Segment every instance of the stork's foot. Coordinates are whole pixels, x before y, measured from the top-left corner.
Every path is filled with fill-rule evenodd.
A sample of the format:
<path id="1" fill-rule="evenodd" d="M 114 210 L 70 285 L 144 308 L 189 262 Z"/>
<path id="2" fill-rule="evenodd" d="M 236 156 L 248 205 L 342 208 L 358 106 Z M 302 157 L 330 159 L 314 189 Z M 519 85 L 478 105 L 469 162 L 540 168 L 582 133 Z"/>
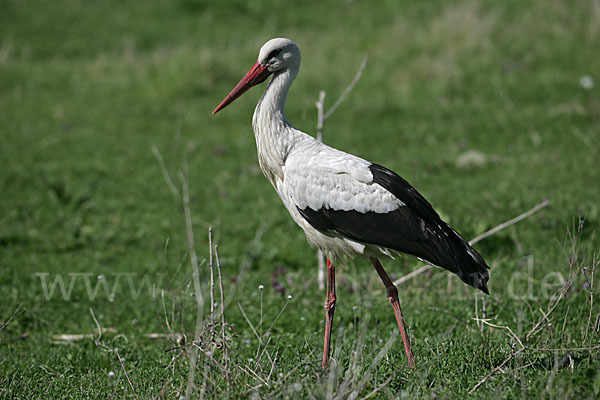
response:
<path id="1" fill-rule="evenodd" d="M 398 325 L 402 338 L 409 365 L 411 367 L 415 367 L 414 358 L 411 347 L 410 340 L 406 331 L 398 296 L 398 290 L 389 277 L 376 257 L 371 257 L 370 260 L 374 266 L 385 286 L 387 291 L 388 298 L 393 308 Z"/>

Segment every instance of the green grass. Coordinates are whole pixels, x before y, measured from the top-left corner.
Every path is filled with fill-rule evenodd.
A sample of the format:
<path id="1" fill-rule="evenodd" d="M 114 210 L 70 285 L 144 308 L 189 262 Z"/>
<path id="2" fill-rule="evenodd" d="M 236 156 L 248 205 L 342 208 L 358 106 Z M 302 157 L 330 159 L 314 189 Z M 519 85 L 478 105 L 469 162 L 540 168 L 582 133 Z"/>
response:
<path id="1" fill-rule="evenodd" d="M 294 6 L 282 1 L 263 0 L 249 4 L 236 0 L 214 4 L 205 0 L 60 2 L 0 0 L 0 288 L 0 395 L 6 398 L 178 398 L 185 393 L 196 309 L 182 206 L 166 186 L 151 147 L 157 146 L 177 187 L 178 173 L 187 165 L 197 252 L 201 260 L 208 258 L 208 227 L 212 225 L 222 264 L 229 359 L 225 369 L 220 348 L 206 339 L 220 336 L 220 325 L 207 326 L 201 347 L 214 351 L 214 362 L 200 351 L 194 395 L 267 398 L 346 397 L 353 389 L 361 399 L 373 391 L 381 398 L 462 398 L 488 374 L 497 371 L 472 393 L 473 398 L 597 398 L 600 394 L 599 352 L 594 347 L 599 343 L 597 298 L 590 305 L 593 270 L 599 259 L 600 139 L 600 5 L 593 1 L 417 2 L 308 1 Z M 366 260 L 347 260 L 338 267 L 338 300 L 334 323 L 334 366 L 329 372 L 320 370 L 324 293 L 317 289 L 316 256 L 258 169 L 250 118 L 262 88 L 255 88 L 214 118 L 210 113 L 253 63 L 260 45 L 276 35 L 293 38 L 302 50 L 303 65 L 289 98 L 286 116 L 300 129 L 313 133 L 316 122 L 315 100 L 323 89 L 329 106 L 351 80 L 365 53 L 369 60 L 359 84 L 325 125 L 325 142 L 391 168 L 407 178 L 464 237 L 471 238 L 549 198 L 552 204 L 541 212 L 477 244 L 492 269 L 485 314 L 491 324 L 508 328 L 480 327 L 473 318 L 481 315 L 482 297 L 438 268 L 399 287 L 404 314 L 410 327 L 418 370 L 409 369 L 382 285 Z M 60 274 L 67 285 L 76 277 L 68 301 L 63 300 L 59 289 L 47 300 L 39 274 L 52 281 Z M 383 260 L 388 272 L 397 278 L 420 266 L 415 259 Z M 104 331 L 100 342 L 89 338 L 58 344 L 56 334 L 98 334 L 90 307 Z M 88 297 L 85 278 L 92 289 L 103 279 L 110 289 L 119 278 L 113 297 Z M 486 163 L 459 169 L 456 160 L 467 151 L 482 152 Z M 148 339 L 147 333 L 169 334 L 165 316 L 173 333 L 186 334 L 186 341 Z M 265 354 L 250 325 L 264 333 L 286 305 L 269 334 Z M 550 296 L 562 287 L 560 276 L 569 288 L 544 323 L 543 314 L 557 301 Z M 201 266 L 204 297 L 209 298 L 207 263 Z M 579 83 L 582 76 L 590 76 L 596 86 L 587 90 Z M 138 291 L 145 276 L 149 285 L 133 296 L 128 282 Z M 273 282 L 284 286 L 285 296 L 273 289 Z M 526 337 L 539 320 L 541 329 Z M 137 390 L 133 394 L 124 370 Z"/>

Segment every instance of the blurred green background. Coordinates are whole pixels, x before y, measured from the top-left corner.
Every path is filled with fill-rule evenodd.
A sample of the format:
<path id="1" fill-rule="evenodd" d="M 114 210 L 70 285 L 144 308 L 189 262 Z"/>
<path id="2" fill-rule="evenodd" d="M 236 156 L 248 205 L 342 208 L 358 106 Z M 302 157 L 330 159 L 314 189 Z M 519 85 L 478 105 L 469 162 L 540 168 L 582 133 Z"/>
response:
<path id="1" fill-rule="evenodd" d="M 277 1 L 32 1 L 0 0 L 0 325 L 0 365 L 0 396 L 27 398 L 179 397 L 186 391 L 189 346 L 147 339 L 147 333 L 168 333 L 164 313 L 177 323 L 174 331 L 193 334 L 195 305 L 181 203 L 167 187 L 152 148 L 158 150 L 175 185 L 180 188 L 179 172 L 184 171 L 189 181 L 196 245 L 201 260 L 208 256 L 208 227 L 212 225 L 223 269 L 231 363 L 230 385 L 217 372 L 196 382 L 210 397 L 328 397 L 328 376 L 319 369 L 323 293 L 317 289 L 316 256 L 259 170 L 251 124 L 252 111 L 264 87 L 256 87 L 215 117 L 210 113 L 255 61 L 261 44 L 273 37 L 291 37 L 302 50 L 302 68 L 289 96 L 286 116 L 297 128 L 314 134 L 318 93 L 325 89 L 327 109 L 352 79 L 365 55 L 369 61 L 352 93 L 325 125 L 324 142 L 393 169 L 410 181 L 457 230 L 469 239 L 550 198 L 551 205 L 536 215 L 476 245 L 492 267 L 487 312 L 494 324 L 510 327 L 519 338 L 531 330 L 551 302 L 544 277 L 555 271 L 575 287 L 556 308 L 554 324 L 546 327 L 527 348 L 587 348 L 598 342 L 598 327 L 591 325 L 599 309 L 590 299 L 590 271 L 598 254 L 600 119 L 600 1 L 307 1 L 294 3 Z M 336 389 L 349 375 L 368 378 L 358 393 L 364 397 L 384 383 L 376 397 L 462 397 L 509 355 L 516 342 L 501 329 L 480 329 L 474 320 L 475 293 L 439 269 L 399 287 L 405 316 L 410 326 L 419 370 L 408 370 L 400 342 L 367 374 L 372 358 L 395 328 L 394 318 L 378 279 L 364 260 L 346 261 L 338 270 L 337 326 L 347 328 L 334 344 L 341 346 Z M 582 398 L 600 395 L 597 351 L 524 352 L 474 392 L 476 396 Z M 271 349 L 279 359 L 268 386 L 235 366 L 254 365 L 258 344 L 237 303 L 255 323 L 260 319 L 264 293 L 264 321 L 272 322 L 291 292 L 293 297 L 275 324 Z M 97 333 L 90 307 L 103 328 L 115 329 L 104 339 L 110 348 L 118 347 L 137 392 L 131 391 L 117 356 L 87 339 L 63 343 L 52 335 Z M 58 293 L 45 297 L 40 272 L 51 282 L 59 275 L 72 290 L 66 301 Z M 397 278 L 419 266 L 412 258 L 383 262 Z M 84 276 L 93 289 L 104 278 L 111 288 L 119 273 L 122 277 L 111 298 L 102 291 L 91 300 Z M 533 267 L 529 279 L 516 289 L 508 286 L 512 275 L 528 272 L 528 261 Z M 145 276 L 149 282 L 138 298 L 132 297 L 126 276 L 139 289 Z M 586 220 L 575 247 L 567 233 L 576 235 L 579 216 Z M 360 368 L 351 365 L 350 355 L 360 350 L 365 356 Z M 533 291 L 525 301 L 510 295 L 525 293 L 530 284 Z M 201 267 L 207 297 L 208 269 Z M 368 320 L 362 336 L 353 332 Z M 201 355 L 201 367 L 212 363 Z"/>

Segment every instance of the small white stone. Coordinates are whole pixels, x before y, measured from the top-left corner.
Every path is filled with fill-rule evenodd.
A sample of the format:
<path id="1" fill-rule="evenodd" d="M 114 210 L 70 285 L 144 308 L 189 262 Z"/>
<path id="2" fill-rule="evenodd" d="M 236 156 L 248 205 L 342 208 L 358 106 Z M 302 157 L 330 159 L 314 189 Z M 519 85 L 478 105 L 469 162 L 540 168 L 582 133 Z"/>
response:
<path id="1" fill-rule="evenodd" d="M 108 376 L 112 378 L 113 376 L 114 378 L 115 374 L 113 371 L 109 371 L 108 374 Z"/>
<path id="2" fill-rule="evenodd" d="M 483 167 L 487 164 L 488 160 L 487 156 L 483 152 L 475 150 L 468 150 L 458 156 L 456 160 L 456 167 L 460 169 L 472 169 L 476 168 Z"/>
<path id="3" fill-rule="evenodd" d="M 585 75 L 580 77 L 579 83 L 581 87 L 587 90 L 591 90 L 594 86 L 594 82 L 592 78 L 593 77 L 587 76 L 589 75 Z"/>

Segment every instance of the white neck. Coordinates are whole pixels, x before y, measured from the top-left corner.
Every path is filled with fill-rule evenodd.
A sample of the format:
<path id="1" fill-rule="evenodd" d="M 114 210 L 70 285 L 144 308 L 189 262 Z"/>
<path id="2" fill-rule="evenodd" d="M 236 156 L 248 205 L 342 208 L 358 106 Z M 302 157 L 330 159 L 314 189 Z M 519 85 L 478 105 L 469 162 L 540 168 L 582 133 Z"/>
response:
<path id="1" fill-rule="evenodd" d="M 285 69 L 275 73 L 269 83 L 263 95 L 257 105 L 253 117 L 253 128 L 255 135 L 260 166 L 264 174 L 273 184 L 276 176 L 282 177 L 282 168 L 295 138 L 293 134 L 294 130 L 290 123 L 285 118 L 284 111 L 287 93 L 297 74 L 297 69 Z"/>

